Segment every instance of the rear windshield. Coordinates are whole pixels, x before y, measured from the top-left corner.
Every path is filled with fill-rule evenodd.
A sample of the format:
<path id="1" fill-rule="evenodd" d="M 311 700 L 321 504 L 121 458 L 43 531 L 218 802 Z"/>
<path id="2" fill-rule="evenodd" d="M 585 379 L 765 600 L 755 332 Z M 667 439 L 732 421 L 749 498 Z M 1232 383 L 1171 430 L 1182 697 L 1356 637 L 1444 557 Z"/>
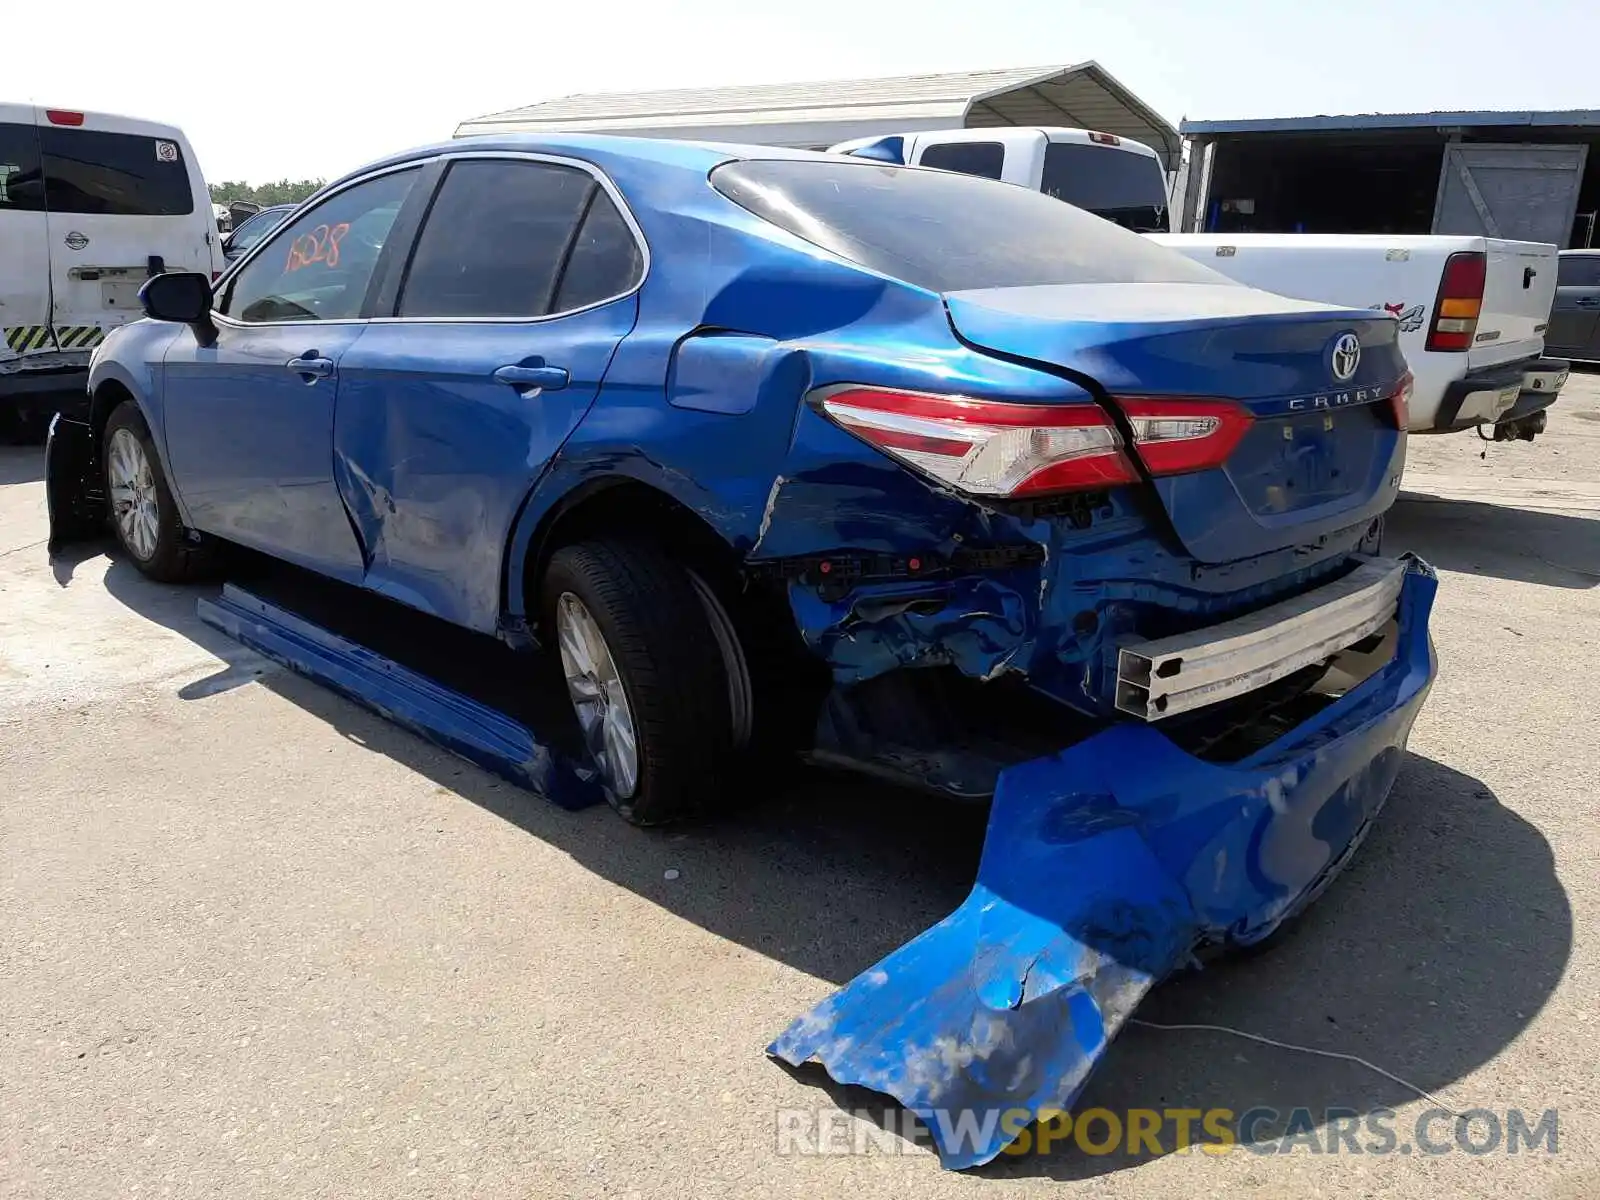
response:
<path id="1" fill-rule="evenodd" d="M 47 207 L 51 212 L 135 216 L 185 215 L 194 212 L 194 195 L 181 147 L 175 141 L 154 137 L 42 125 L 39 134 Z"/>
<path id="2" fill-rule="evenodd" d="M 722 194 L 767 221 L 862 266 L 932 291 L 1056 284 L 1131 282 L 1227 283 L 1223 276 L 1157 244 L 1072 206 L 1024 188 L 941 171 L 819 158 L 732 162 L 713 170 L 710 181 Z"/>
<path id="3" fill-rule="evenodd" d="M 1167 203 L 1164 174 L 1156 160 L 1138 153 L 1103 145 L 1053 142 L 1046 146 L 1040 191 L 1059 200 L 1081 207 L 1117 224 L 1141 232 L 1168 232 Z"/>

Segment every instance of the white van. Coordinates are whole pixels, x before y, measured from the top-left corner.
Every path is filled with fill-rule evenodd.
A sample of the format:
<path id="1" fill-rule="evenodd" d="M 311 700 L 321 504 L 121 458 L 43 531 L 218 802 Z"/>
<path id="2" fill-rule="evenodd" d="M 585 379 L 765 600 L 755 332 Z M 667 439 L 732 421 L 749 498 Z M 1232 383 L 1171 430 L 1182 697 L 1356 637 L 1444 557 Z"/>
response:
<path id="1" fill-rule="evenodd" d="M 0 428 L 72 403 L 86 385 L 89 354 L 110 329 L 140 316 L 137 292 L 147 278 L 164 270 L 221 273 L 224 262 L 208 189 L 183 132 L 173 127 L 124 117 L 0 102 Z"/>

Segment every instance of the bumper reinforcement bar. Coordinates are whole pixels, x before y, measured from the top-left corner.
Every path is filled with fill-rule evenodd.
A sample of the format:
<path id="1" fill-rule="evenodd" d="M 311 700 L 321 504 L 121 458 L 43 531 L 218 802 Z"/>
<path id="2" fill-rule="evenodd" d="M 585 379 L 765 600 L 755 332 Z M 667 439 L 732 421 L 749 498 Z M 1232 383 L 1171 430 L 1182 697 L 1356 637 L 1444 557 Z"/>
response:
<path id="1" fill-rule="evenodd" d="M 1383 628 L 1393 620 L 1406 572 L 1406 564 L 1391 559 L 1367 562 L 1340 580 L 1234 620 L 1168 638 L 1126 645 L 1119 650 L 1116 709 L 1151 722 L 1243 695 L 1333 656 Z"/>

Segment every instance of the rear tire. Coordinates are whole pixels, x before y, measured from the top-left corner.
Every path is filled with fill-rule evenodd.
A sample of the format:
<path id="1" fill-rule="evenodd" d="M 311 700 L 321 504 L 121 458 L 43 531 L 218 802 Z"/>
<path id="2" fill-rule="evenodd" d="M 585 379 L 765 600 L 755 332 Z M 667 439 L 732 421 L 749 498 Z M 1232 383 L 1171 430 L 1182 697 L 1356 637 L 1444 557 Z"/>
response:
<path id="1" fill-rule="evenodd" d="M 631 541 L 585 541 L 561 548 L 552 557 L 541 588 L 544 631 L 561 664 L 585 740 L 600 769 L 608 800 L 623 818 L 636 825 L 663 825 L 709 809 L 727 785 L 734 752 L 733 715 L 722 647 L 690 572 L 656 548 Z M 633 760 L 629 770 L 625 729 L 632 734 Z"/>
<path id="2" fill-rule="evenodd" d="M 109 517 L 118 543 L 141 573 L 160 582 L 177 583 L 192 580 L 202 572 L 207 557 L 202 546 L 190 542 L 181 521 L 146 422 L 135 404 L 125 402 L 112 411 L 103 434 L 101 457 Z"/>

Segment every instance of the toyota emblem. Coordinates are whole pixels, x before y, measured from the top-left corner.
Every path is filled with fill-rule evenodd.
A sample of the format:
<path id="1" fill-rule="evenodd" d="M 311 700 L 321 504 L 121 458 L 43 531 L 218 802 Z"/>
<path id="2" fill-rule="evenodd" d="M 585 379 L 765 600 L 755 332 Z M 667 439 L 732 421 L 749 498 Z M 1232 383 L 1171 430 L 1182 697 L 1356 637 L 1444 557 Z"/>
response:
<path id="1" fill-rule="evenodd" d="M 1351 331 L 1338 336 L 1333 343 L 1331 351 L 1331 367 L 1334 377 L 1341 382 L 1350 380 L 1355 374 L 1359 366 L 1361 355 L 1361 346 L 1357 335 Z"/>

